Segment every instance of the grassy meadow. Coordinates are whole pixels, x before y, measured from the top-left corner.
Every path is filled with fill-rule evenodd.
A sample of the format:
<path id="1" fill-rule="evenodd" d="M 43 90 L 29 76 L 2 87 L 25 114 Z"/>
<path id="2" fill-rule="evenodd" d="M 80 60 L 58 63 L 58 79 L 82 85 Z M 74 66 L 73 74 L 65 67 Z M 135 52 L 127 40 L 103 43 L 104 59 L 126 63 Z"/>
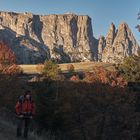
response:
<path id="1" fill-rule="evenodd" d="M 109 63 L 97 62 L 80 62 L 78 63 L 69 63 L 59 64 L 59 66 L 62 72 L 67 72 L 67 66 L 68 64 L 72 64 L 74 67 L 75 71 L 92 71 L 95 66 L 99 66 L 99 67 L 101 66 L 107 69 L 113 69 L 113 65 Z M 22 69 L 24 74 L 25 73 L 30 74 L 35 73 L 39 73 L 39 70 L 37 69 L 37 65 L 27 65 L 23 64 L 25 65 L 19 65 Z"/>

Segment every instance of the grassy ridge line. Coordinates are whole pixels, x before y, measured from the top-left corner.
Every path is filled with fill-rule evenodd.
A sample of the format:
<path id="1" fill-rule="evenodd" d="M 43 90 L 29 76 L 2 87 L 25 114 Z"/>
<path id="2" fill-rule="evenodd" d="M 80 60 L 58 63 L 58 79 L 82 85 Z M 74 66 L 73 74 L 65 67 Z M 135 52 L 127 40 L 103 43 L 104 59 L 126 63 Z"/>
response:
<path id="1" fill-rule="evenodd" d="M 94 66 L 102 66 L 106 68 L 111 68 L 112 66 L 112 64 L 100 62 L 80 62 L 78 63 L 71 63 L 59 64 L 59 66 L 62 71 L 62 72 L 66 72 L 67 70 L 67 65 L 69 64 L 73 64 L 75 69 L 75 71 L 92 71 Z M 39 73 L 39 72 L 36 67 L 38 66 L 36 65 L 19 65 L 23 70 L 23 72 L 28 74 Z"/>

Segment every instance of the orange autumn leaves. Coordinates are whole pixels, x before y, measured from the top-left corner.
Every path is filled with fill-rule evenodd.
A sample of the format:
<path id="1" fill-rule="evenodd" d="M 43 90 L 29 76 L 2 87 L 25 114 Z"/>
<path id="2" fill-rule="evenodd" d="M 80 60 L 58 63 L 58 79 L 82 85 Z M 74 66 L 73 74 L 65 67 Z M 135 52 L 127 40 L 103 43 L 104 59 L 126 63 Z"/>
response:
<path id="1" fill-rule="evenodd" d="M 117 86 L 122 87 L 126 86 L 127 84 L 127 83 L 123 77 L 119 75 L 120 74 L 116 71 L 111 71 L 107 70 L 102 67 L 95 67 L 93 72 L 86 72 L 85 75 L 84 81 L 91 83 L 100 83 L 107 84 L 113 87 Z"/>
<path id="2" fill-rule="evenodd" d="M 9 45 L 4 44 L 6 43 L 0 42 L 0 63 L 3 64 L 11 64 L 16 63 L 16 57 L 14 53 L 8 46 Z"/>
<path id="3" fill-rule="evenodd" d="M 17 74 L 21 73 L 22 70 L 16 65 L 16 57 L 14 53 L 8 46 L 8 45 L 2 42 L 0 42 L 0 74 L 5 74 L 9 75 L 10 73 L 10 75 Z"/>

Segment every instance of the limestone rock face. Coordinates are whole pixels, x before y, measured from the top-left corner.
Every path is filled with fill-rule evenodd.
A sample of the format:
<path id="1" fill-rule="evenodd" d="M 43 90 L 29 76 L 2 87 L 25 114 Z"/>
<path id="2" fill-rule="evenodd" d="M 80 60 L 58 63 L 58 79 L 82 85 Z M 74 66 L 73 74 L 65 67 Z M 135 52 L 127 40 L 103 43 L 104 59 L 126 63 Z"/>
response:
<path id="1" fill-rule="evenodd" d="M 116 33 L 116 29 L 114 24 L 112 22 L 109 28 L 109 30 L 105 39 L 106 40 L 105 43 L 106 41 L 106 46 L 104 48 L 102 55 L 102 61 L 106 62 L 107 61 L 108 62 L 110 58 L 111 55 L 112 57 L 112 47 L 113 43 Z"/>
<path id="2" fill-rule="evenodd" d="M 119 26 L 117 31 L 115 31 L 115 27 L 112 23 L 109 29 L 109 31 L 106 37 L 106 46 L 104 48 L 102 55 L 102 61 L 104 62 L 117 63 L 121 62 L 124 58 L 133 54 L 137 55 L 139 48 L 139 47 L 131 31 L 126 23 L 121 23 Z M 99 43 L 98 48 L 98 49 L 100 48 Z"/>
<path id="3" fill-rule="evenodd" d="M 133 54 L 137 55 L 139 48 L 139 47 L 131 31 L 126 23 L 121 23 L 118 28 L 118 32 L 113 44 L 113 50 L 114 54 L 115 58 L 114 56 L 114 61 L 116 61 L 116 59 L 122 60 L 125 57 L 129 56 Z"/>
<path id="4" fill-rule="evenodd" d="M 112 46 L 116 33 L 116 29 L 114 24 L 112 22 L 109 28 L 109 30 L 106 37 L 106 47 L 108 48 Z"/>
<path id="5" fill-rule="evenodd" d="M 18 63 L 38 63 L 42 62 L 46 59 L 56 59 L 60 62 L 81 61 L 89 61 L 93 59 L 93 49 L 94 51 L 93 44 L 93 35 L 92 30 L 91 21 L 90 17 L 86 16 L 79 16 L 74 14 L 52 15 L 34 15 L 30 13 L 22 13 L 4 12 L 0 12 L 0 40 L 5 40 L 3 41 L 8 42 L 11 47 L 16 54 Z"/>
<path id="6" fill-rule="evenodd" d="M 91 60 L 107 62 L 116 63 L 122 61 L 124 57 L 129 56 L 133 54 L 137 54 L 139 47 L 131 31 L 126 23 L 121 23 L 116 31 L 115 25 L 112 22 L 106 37 L 101 36 L 98 40 L 93 37 L 92 27 L 91 22 L 91 18 L 88 16 L 76 15 L 72 13 L 68 13 L 61 15 L 34 15 L 31 13 L 22 13 L 4 12 L 0 12 L 0 41 L 3 41 L 9 44 L 9 45 L 15 53 L 17 58 L 17 62 L 20 64 L 31 64 L 40 63 L 45 61 L 45 59 L 53 59 L 61 63 L 66 62 L 72 62 L 91 61 Z"/>
<path id="7" fill-rule="evenodd" d="M 98 48 L 98 61 L 102 61 L 102 56 L 104 49 L 106 45 L 106 41 L 104 37 L 105 36 L 101 36 L 99 37 Z"/>

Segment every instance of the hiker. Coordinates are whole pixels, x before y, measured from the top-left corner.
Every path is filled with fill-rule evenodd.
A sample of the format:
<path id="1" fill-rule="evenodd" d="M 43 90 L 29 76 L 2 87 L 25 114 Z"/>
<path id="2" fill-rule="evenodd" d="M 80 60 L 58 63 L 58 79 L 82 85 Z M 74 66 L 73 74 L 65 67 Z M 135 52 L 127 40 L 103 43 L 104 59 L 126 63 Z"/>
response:
<path id="1" fill-rule="evenodd" d="M 16 104 L 15 108 L 17 117 L 18 117 L 17 132 L 17 137 L 23 136 L 22 135 L 22 128 L 24 124 L 24 138 L 27 138 L 28 136 L 29 125 L 30 121 L 35 114 L 35 105 L 32 99 L 31 95 L 31 91 L 26 91 L 24 95 L 20 96 L 19 99 Z"/>

